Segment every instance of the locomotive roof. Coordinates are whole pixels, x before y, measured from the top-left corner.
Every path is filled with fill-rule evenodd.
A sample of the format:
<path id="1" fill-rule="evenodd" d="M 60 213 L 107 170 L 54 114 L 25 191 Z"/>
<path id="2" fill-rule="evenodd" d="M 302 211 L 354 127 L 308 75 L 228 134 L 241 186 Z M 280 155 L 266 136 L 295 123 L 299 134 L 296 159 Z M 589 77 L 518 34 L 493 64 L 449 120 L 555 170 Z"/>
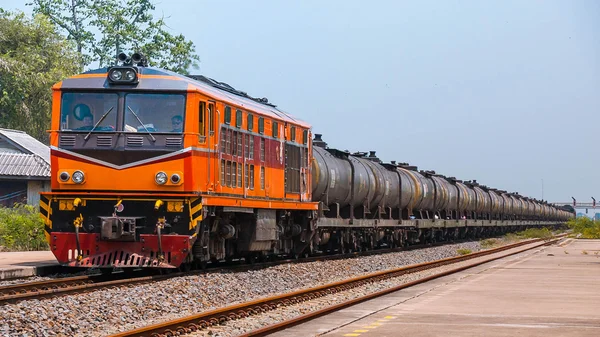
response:
<path id="1" fill-rule="evenodd" d="M 242 108 L 251 110 L 256 113 L 275 119 L 294 124 L 307 128 L 311 127 L 309 124 L 284 111 L 279 109 L 265 98 L 254 98 L 241 91 L 239 91 L 227 84 L 201 75 L 194 75 L 186 76 L 163 69 L 148 67 L 138 67 L 139 81 L 135 89 L 140 90 L 197 90 L 216 100 L 225 102 Z M 107 77 L 109 68 L 105 67 L 88 71 L 78 75 L 73 76 L 64 80 L 55 86 L 56 88 L 67 89 L 83 89 L 106 88 L 110 87 Z"/>

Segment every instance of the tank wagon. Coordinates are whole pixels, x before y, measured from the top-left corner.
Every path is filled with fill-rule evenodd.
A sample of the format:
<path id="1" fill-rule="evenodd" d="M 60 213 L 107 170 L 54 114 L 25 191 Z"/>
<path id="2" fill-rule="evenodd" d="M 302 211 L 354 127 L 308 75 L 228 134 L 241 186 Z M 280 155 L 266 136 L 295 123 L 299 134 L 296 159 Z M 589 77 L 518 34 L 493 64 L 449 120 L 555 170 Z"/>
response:
<path id="1" fill-rule="evenodd" d="M 511 231 L 533 226 L 551 226 L 567 221 L 573 214 L 542 201 L 479 184 L 476 180 L 466 181 L 438 174 L 434 171 L 424 171 L 405 163 L 383 163 L 376 155 L 376 151 L 351 153 L 327 147 L 320 134 L 316 134 L 313 142 L 312 185 L 313 200 L 319 202 L 317 221 L 318 234 L 317 239 L 321 245 L 326 244 L 333 238 L 337 246 L 347 249 L 375 248 L 383 243 L 389 246 L 403 245 L 424 240 L 431 241 L 452 239 Z"/>
<path id="2" fill-rule="evenodd" d="M 528 226 L 556 225 L 573 215 L 543 202 L 480 185 L 475 181 L 462 181 L 404 164 L 383 163 L 372 153 L 350 153 L 328 148 L 318 134 L 313 138 L 311 125 L 279 109 L 265 98 L 255 98 L 228 85 L 203 76 L 186 76 L 147 66 L 146 58 L 137 54 L 119 56 L 121 65 L 93 70 L 74 76 L 54 85 L 50 136 L 51 152 L 51 191 L 41 193 L 40 212 L 45 222 L 46 237 L 58 261 L 67 266 L 111 268 L 174 268 L 217 260 L 278 254 L 298 256 L 318 251 L 334 252 L 392 246 L 511 230 Z"/>

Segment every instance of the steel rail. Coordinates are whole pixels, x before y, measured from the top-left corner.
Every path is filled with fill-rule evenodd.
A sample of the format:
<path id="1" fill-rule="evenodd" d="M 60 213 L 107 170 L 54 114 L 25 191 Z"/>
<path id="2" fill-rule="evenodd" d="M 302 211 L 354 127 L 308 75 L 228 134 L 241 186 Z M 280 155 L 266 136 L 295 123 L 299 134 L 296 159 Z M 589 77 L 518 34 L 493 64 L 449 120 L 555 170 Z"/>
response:
<path id="1" fill-rule="evenodd" d="M 284 259 L 266 262 L 238 265 L 222 265 L 218 264 L 214 267 L 204 270 L 198 270 L 187 272 L 177 272 L 164 275 L 154 275 L 138 277 L 130 277 L 120 273 L 100 275 L 93 275 L 69 277 L 40 281 L 22 283 L 0 287 L 0 304 L 4 302 L 12 302 L 84 292 L 109 287 L 114 287 L 159 281 L 177 277 L 194 275 L 222 270 L 249 270 L 269 267 L 289 263 L 299 263 L 350 258 L 395 252 L 413 250 L 455 243 L 456 242 L 440 242 L 432 244 L 417 245 L 406 247 L 382 249 L 342 254 L 314 256 L 300 259 Z"/>
<path id="2" fill-rule="evenodd" d="M 474 266 L 545 245 L 558 241 L 563 236 L 558 236 L 554 239 L 549 241 L 542 239 L 530 240 L 460 256 L 447 258 L 435 261 L 406 266 L 390 270 L 382 271 L 324 285 L 260 299 L 207 311 L 202 313 L 115 334 L 110 337 L 175 336 L 191 333 L 212 326 L 221 324 L 229 320 L 240 319 L 251 315 L 276 309 L 281 306 L 286 306 L 350 289 L 369 283 L 383 280 L 399 276 L 492 254 L 542 241 L 542 244 L 522 250 L 474 264 L 474 265 L 457 268 L 457 270 L 463 270 Z M 296 324 L 314 316 L 314 312 L 301 317 L 309 316 L 299 321 L 299 317 L 283 325 L 279 324 L 256 331 L 256 333 L 264 334 L 283 329 L 290 324 Z M 445 272 L 425 279 L 431 279 L 450 274 Z M 354 299 L 352 303 L 358 303 L 358 299 Z"/>

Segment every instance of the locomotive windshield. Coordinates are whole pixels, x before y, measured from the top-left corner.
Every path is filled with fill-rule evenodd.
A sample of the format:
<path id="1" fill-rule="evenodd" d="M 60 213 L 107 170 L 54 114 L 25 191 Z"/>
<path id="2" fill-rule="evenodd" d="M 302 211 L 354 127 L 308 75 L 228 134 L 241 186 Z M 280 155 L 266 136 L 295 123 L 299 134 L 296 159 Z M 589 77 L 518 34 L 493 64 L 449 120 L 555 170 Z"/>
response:
<path id="1" fill-rule="evenodd" d="M 185 94 L 149 93 L 100 93 L 82 92 L 76 93 L 66 92 L 62 94 L 61 115 L 61 131 L 102 132 L 112 132 L 116 131 L 135 132 L 182 133 L 185 114 Z M 123 127 L 117 127 L 120 113 L 124 114 L 124 123 Z M 124 97 L 124 106 L 119 108 L 119 97 Z"/>
<path id="2" fill-rule="evenodd" d="M 61 130 L 74 131 L 90 131 L 92 130 L 102 132 L 109 132 L 114 131 L 117 124 L 117 115 L 118 95 L 114 93 L 62 93 L 61 118 Z M 98 125 L 94 128 L 97 123 Z"/>
<path id="3" fill-rule="evenodd" d="M 182 133 L 185 107 L 185 96 L 181 94 L 166 94 L 130 93 L 125 95 L 125 125 L 123 130 L 127 132 L 159 132 Z"/>

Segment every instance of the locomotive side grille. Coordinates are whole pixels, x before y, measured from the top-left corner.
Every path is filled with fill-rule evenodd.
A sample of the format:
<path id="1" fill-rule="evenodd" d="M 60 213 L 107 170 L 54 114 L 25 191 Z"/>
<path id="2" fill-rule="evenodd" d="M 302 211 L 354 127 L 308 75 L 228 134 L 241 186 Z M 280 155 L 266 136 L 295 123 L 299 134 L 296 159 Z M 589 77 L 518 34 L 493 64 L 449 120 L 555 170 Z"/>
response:
<path id="1" fill-rule="evenodd" d="M 135 136 L 128 136 L 127 139 L 127 146 L 142 146 L 144 142 L 143 137 Z"/>
<path id="2" fill-rule="evenodd" d="M 76 138 L 74 135 L 61 135 L 60 137 L 59 146 L 62 147 L 71 147 L 75 146 L 75 142 Z"/>
<path id="3" fill-rule="evenodd" d="M 169 147 L 180 147 L 182 144 L 182 139 L 180 138 L 166 138 L 166 146 Z"/>
<path id="4" fill-rule="evenodd" d="M 108 147 L 112 146 L 112 136 L 98 136 L 97 138 L 96 145 L 100 147 L 100 146 L 104 147 Z"/>

